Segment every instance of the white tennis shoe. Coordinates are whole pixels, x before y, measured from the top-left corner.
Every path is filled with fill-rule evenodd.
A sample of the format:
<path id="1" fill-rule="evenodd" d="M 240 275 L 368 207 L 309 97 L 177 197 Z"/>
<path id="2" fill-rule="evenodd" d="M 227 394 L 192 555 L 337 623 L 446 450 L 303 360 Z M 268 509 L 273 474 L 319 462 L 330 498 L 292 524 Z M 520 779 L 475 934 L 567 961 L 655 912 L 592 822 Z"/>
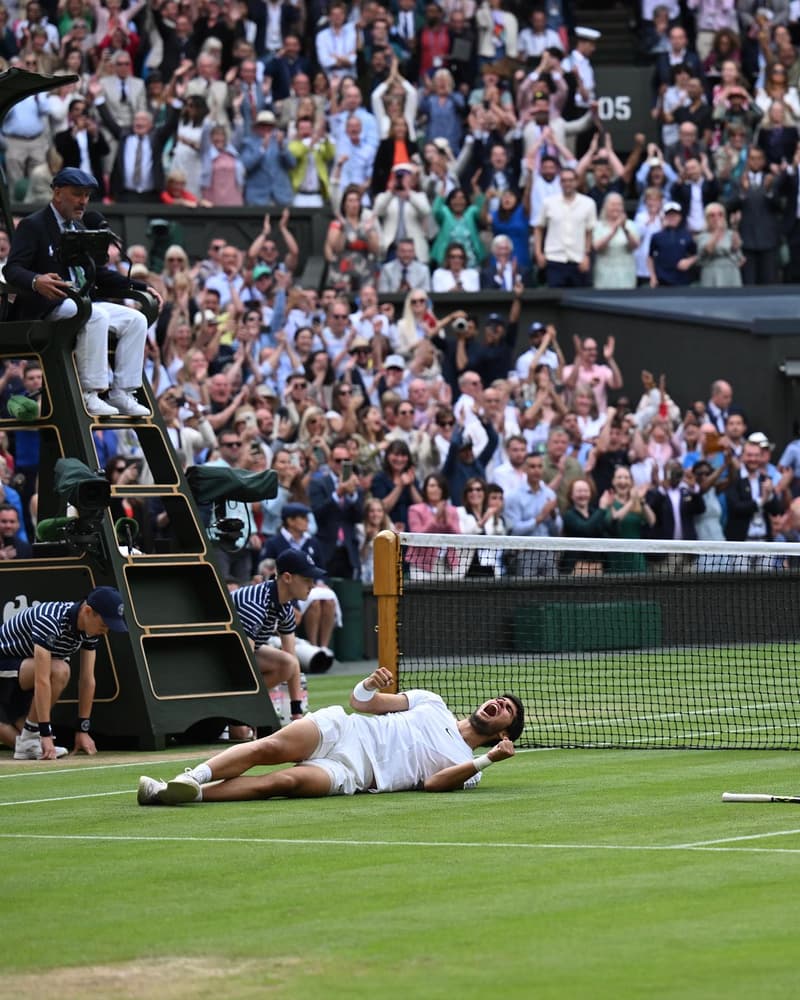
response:
<path id="1" fill-rule="evenodd" d="M 159 802 L 168 805 L 178 805 L 202 800 L 201 786 L 191 774 L 190 770 L 186 769 L 184 773 L 178 775 L 166 784 L 165 788 L 159 793 Z"/>
<path id="2" fill-rule="evenodd" d="M 15 750 L 13 756 L 15 760 L 39 760 L 43 758 L 43 753 L 40 734 L 24 729 L 17 737 L 15 743 Z M 56 756 L 57 759 L 65 756 L 70 752 L 65 747 L 55 746 Z"/>
<path id="3" fill-rule="evenodd" d="M 141 776 L 139 780 L 137 795 L 138 804 L 143 806 L 148 805 L 158 805 L 162 804 L 159 798 L 159 793 L 166 788 L 166 782 L 159 779 L 154 779 L 147 776 Z"/>

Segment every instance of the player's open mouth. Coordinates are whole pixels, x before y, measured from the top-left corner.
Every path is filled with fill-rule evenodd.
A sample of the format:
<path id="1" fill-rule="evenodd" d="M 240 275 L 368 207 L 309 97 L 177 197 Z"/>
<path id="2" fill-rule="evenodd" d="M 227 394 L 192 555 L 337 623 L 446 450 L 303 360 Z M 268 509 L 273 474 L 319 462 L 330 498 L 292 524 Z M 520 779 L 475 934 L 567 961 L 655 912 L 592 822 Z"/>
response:
<path id="1" fill-rule="evenodd" d="M 496 701 L 492 701 L 483 706 L 482 713 L 489 718 L 494 718 L 500 713 L 500 704 Z"/>

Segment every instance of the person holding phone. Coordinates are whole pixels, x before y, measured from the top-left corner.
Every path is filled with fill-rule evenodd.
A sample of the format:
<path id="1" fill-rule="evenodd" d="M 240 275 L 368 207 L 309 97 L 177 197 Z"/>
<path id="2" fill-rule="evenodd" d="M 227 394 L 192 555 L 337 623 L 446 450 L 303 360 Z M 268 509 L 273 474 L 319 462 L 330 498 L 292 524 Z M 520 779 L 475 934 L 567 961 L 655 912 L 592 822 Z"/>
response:
<path id="1" fill-rule="evenodd" d="M 358 579 L 360 575 L 360 562 L 355 528 L 363 519 L 363 493 L 353 466 L 349 449 L 345 439 L 339 438 L 333 442 L 328 465 L 312 475 L 309 487 L 311 507 L 316 519 L 318 528 L 317 537 L 323 566 L 330 576 Z"/>

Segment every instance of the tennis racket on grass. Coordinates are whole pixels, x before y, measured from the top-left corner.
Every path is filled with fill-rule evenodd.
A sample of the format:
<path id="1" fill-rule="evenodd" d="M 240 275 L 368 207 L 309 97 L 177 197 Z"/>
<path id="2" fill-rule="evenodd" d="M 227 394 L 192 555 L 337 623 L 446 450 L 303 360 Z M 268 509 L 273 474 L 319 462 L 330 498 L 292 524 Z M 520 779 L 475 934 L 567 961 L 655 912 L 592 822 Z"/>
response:
<path id="1" fill-rule="evenodd" d="M 749 803 L 785 803 L 800 804 L 800 796 L 786 796 L 763 794 L 758 794 L 736 793 L 724 792 L 722 795 L 722 802 Z"/>

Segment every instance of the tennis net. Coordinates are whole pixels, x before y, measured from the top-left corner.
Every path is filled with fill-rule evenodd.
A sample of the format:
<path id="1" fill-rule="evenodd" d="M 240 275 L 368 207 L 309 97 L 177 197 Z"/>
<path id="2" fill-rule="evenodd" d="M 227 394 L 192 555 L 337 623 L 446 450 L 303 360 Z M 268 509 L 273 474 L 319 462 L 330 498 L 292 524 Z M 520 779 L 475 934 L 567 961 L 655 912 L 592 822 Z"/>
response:
<path id="1" fill-rule="evenodd" d="M 796 749 L 800 743 L 800 638 L 797 631 L 800 602 L 800 546 L 754 543 L 629 542 L 603 539 L 540 539 L 401 534 L 394 548 L 399 595 L 396 612 L 399 690 L 421 687 L 439 692 L 456 715 L 468 715 L 477 704 L 506 690 L 516 693 L 525 702 L 528 720 L 519 746 L 575 747 Z"/>

